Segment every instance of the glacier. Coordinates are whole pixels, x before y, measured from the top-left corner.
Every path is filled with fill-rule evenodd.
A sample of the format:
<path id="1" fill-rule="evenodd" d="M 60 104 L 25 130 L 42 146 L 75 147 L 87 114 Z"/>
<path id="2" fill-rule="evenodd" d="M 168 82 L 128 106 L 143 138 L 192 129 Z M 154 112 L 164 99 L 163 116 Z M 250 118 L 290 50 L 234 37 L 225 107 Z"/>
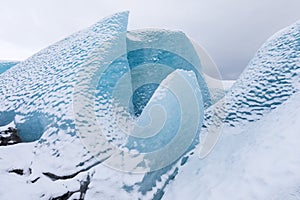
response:
<path id="1" fill-rule="evenodd" d="M 296 23 L 271 37 L 258 51 L 243 73 L 230 89 L 226 90 L 213 62 L 203 49 L 182 32 L 156 29 L 127 30 L 128 12 L 122 12 L 106 18 L 92 26 L 76 33 L 46 48 L 24 61 L 19 63 L 0 65 L 0 90 L 0 126 L 5 127 L 12 126 L 16 128 L 23 142 L 12 146 L 0 147 L 0 199 L 184 199 L 286 199 L 299 198 L 300 177 L 299 140 L 299 113 L 300 23 Z"/>

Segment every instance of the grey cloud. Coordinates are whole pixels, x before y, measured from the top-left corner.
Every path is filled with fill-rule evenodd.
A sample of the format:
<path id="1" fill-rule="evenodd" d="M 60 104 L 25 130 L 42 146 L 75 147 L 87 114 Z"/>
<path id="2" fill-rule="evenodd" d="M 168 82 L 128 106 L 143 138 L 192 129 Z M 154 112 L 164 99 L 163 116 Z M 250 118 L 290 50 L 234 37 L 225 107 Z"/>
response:
<path id="1" fill-rule="evenodd" d="M 129 26 L 130 29 L 152 27 L 182 30 L 206 48 L 219 67 L 222 74 L 225 79 L 236 78 L 253 56 L 255 52 L 267 38 L 280 29 L 300 19 L 300 0 L 242 0 L 187 0 L 183 1 L 173 0 L 154 0 L 150 1 L 146 0 L 122 0 L 118 1 L 104 0 L 63 0 L 43 0 L 45 1 L 33 0 L 22 1 L 14 0 L 0 0 L 0 41 L 4 41 L 18 47 L 23 50 L 25 49 L 33 53 L 62 38 L 80 29 L 90 25 L 102 18 L 115 12 L 126 10 L 131 11 Z M 18 55 L 18 51 L 16 51 L 15 59 L 24 59 L 23 54 Z M 2 55 L 0 50 L 0 59 Z"/>

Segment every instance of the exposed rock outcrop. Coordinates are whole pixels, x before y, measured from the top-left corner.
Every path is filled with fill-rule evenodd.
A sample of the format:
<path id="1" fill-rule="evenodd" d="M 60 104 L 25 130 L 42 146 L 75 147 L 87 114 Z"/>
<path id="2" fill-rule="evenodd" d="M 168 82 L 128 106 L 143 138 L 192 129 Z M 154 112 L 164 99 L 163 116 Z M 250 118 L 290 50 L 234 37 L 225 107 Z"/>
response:
<path id="1" fill-rule="evenodd" d="M 21 142 L 21 140 L 18 134 L 17 129 L 10 127 L 6 130 L 2 131 L 0 131 L 0 146 L 4 146 L 16 144 Z"/>

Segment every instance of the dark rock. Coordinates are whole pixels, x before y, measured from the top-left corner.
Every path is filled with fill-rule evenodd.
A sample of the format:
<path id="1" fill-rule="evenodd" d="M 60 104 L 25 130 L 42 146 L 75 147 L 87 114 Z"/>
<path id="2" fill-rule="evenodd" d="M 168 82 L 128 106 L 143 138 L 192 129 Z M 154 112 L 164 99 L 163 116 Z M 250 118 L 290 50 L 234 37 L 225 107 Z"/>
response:
<path id="1" fill-rule="evenodd" d="M 30 168 L 26 169 L 14 169 L 7 171 L 10 173 L 14 173 L 22 176 L 23 175 L 30 175 L 32 173 L 32 169 Z"/>
<path id="2" fill-rule="evenodd" d="M 75 193 L 79 191 L 69 191 L 64 194 L 60 196 L 52 198 L 49 199 L 51 200 L 69 200 L 69 198 Z"/>
<path id="3" fill-rule="evenodd" d="M 16 144 L 21 142 L 21 140 L 18 134 L 17 129 L 10 127 L 9 126 L 8 130 L 0 131 L 0 146 L 4 146 Z"/>
<path id="4" fill-rule="evenodd" d="M 24 170 L 22 169 L 12 169 L 14 170 L 10 170 L 9 173 L 15 173 L 19 175 L 24 175 Z"/>
<path id="5" fill-rule="evenodd" d="M 40 178 L 41 177 L 39 177 L 35 178 L 35 179 L 30 182 L 33 183 L 37 182 Z"/>
<path id="6" fill-rule="evenodd" d="M 91 178 L 89 174 L 88 174 L 86 178 L 86 180 L 81 181 L 80 184 L 80 190 L 79 188 L 80 192 L 80 196 L 79 200 L 84 200 L 85 195 L 89 187 L 88 187 L 91 181 Z"/>

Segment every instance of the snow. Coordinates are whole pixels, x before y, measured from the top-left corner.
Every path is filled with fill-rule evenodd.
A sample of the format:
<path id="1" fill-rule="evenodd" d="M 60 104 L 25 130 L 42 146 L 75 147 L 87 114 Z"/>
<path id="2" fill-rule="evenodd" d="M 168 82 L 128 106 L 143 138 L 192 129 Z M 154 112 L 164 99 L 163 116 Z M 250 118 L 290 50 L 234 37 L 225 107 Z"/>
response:
<path id="1" fill-rule="evenodd" d="M 300 193 L 297 194 L 300 184 L 300 173 L 299 169 L 300 163 L 300 137 L 297 130 L 300 130 L 300 124 L 297 122 L 300 117 L 300 109 L 294 109 L 300 107 L 300 93 L 297 93 L 275 110 L 267 115 L 256 123 L 251 123 L 241 129 L 235 129 L 225 128 L 218 143 L 211 153 L 205 158 L 201 160 L 198 156 L 190 157 L 188 164 L 180 170 L 179 174 L 169 186 L 163 199 L 211 199 L 282 199 L 290 199 L 294 194 L 296 198 L 300 198 Z M 289 198 L 279 198 L 283 195 Z M 295 191 L 290 191 L 291 187 Z"/>
<path id="2" fill-rule="evenodd" d="M 222 83 L 225 91 L 226 90 L 227 91 L 228 90 L 234 85 L 235 81 L 236 80 L 223 80 Z"/>

